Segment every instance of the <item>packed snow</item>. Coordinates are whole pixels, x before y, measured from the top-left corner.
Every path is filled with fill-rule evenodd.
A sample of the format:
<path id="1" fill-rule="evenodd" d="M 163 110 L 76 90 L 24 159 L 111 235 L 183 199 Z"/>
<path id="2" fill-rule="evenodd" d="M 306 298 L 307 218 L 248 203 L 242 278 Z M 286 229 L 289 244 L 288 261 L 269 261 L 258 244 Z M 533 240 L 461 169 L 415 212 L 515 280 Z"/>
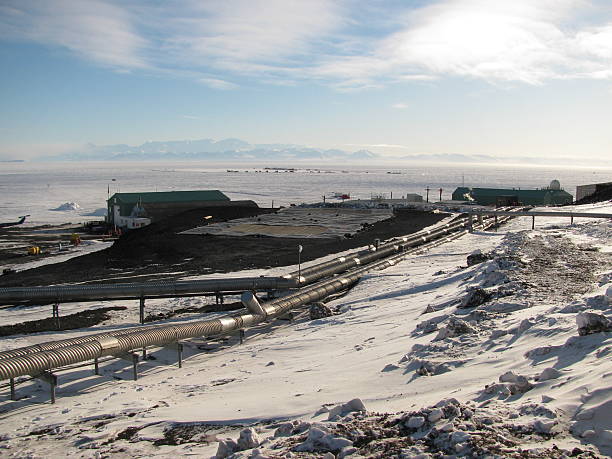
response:
<path id="1" fill-rule="evenodd" d="M 248 331 L 242 345 L 236 337 L 225 339 L 195 339 L 185 343 L 183 368 L 177 368 L 175 350 L 154 351 L 151 359 L 140 362 L 140 379 L 131 381 L 131 364 L 117 360 L 101 364 L 101 376 L 93 376 L 92 365 L 59 373 L 58 403 L 49 405 L 46 385 L 36 381 L 17 386 L 19 401 L 9 401 L 7 388 L 1 402 L 0 455 L 7 457 L 79 457 L 175 457 L 180 456 L 250 458 L 283 457 L 391 457 L 414 458 L 453 457 L 601 457 L 612 455 L 612 266 L 610 255 L 612 221 L 575 218 L 573 226 L 563 219 L 538 217 L 533 231 L 530 218 L 516 218 L 496 231 L 476 232 L 407 259 L 388 269 L 369 273 L 346 294 L 304 310 L 291 321 L 277 320 Z M 1 350 L 82 334 L 71 332 L 6 337 L 0 343 Z M 201 298 L 156 300 L 146 307 L 165 309 L 201 302 Z M 575 211 L 612 212 L 612 203 L 575 207 Z M 25 319 L 28 309 L 12 308 L 13 322 Z M 116 320 L 94 327 L 94 332 L 116 327 Z M 192 320 L 201 316 L 174 319 Z"/>

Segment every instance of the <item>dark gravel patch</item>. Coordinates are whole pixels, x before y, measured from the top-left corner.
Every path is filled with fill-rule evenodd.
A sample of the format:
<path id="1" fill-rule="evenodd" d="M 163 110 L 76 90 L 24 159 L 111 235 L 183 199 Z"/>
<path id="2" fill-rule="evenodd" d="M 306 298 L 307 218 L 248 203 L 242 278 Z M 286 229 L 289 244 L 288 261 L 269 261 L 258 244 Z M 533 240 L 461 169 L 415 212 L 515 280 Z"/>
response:
<path id="1" fill-rule="evenodd" d="M 209 223 L 253 216 L 275 210 L 249 207 L 234 207 L 226 208 L 212 207 L 191 210 L 141 229 L 125 234 L 108 249 L 72 259 L 62 263 L 44 266 L 0 277 L 0 287 L 44 285 L 79 282 L 122 282 L 160 279 L 159 273 L 181 272 L 177 274 L 163 274 L 163 280 L 170 280 L 189 275 L 235 272 L 247 269 L 276 267 L 297 264 L 297 245 L 303 245 L 302 262 L 316 259 L 326 255 L 360 247 L 370 244 L 376 239 L 384 240 L 416 232 L 445 218 L 448 214 L 418 211 L 403 211 L 386 220 L 369 225 L 348 238 L 335 239 L 295 238 L 283 238 L 252 236 L 241 237 L 208 235 L 186 235 L 177 233 L 202 224 L 204 216 L 213 216 Z M 136 275 L 138 279 L 128 279 Z"/>
<path id="2" fill-rule="evenodd" d="M 59 317 L 59 329 L 55 318 L 48 318 L 24 322 L 17 324 L 0 326 L 0 337 L 18 334 L 29 334 L 50 331 L 58 331 L 79 329 L 93 326 L 110 318 L 109 312 L 128 309 L 125 307 L 104 307 L 80 312 Z"/>

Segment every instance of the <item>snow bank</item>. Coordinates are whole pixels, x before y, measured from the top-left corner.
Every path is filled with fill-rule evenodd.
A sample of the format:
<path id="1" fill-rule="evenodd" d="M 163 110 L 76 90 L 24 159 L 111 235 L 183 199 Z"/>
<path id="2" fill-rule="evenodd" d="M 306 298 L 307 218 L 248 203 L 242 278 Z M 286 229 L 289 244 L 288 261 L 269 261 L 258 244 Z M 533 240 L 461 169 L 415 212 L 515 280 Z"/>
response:
<path id="1" fill-rule="evenodd" d="M 57 207 L 49 210 L 55 211 L 68 212 L 77 211 L 81 209 L 81 207 L 75 202 L 65 202 Z"/>

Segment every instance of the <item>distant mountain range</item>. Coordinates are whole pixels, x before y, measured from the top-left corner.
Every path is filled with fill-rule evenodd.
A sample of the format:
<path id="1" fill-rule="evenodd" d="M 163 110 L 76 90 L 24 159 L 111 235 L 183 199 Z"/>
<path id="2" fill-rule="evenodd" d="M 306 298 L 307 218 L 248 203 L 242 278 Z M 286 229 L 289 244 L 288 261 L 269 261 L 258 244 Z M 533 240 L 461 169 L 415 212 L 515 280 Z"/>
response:
<path id="1" fill-rule="evenodd" d="M 550 164 L 550 158 L 526 157 L 499 157 L 487 155 L 443 154 L 416 154 L 400 156 L 390 156 L 365 150 L 350 152 L 337 149 L 323 149 L 291 144 L 251 144 L 241 139 L 229 138 L 221 140 L 207 139 L 170 141 L 164 142 L 152 141 L 136 146 L 123 144 L 98 146 L 93 144 L 88 144 L 79 151 L 37 158 L 41 160 L 74 161 L 127 161 L 150 160 L 206 160 L 222 162 L 227 161 L 290 161 L 294 160 L 311 161 L 366 161 L 371 160 L 401 162 L 406 161 L 436 163 L 472 163 L 495 164 Z M 555 164 L 562 165 L 583 164 L 585 158 L 555 158 Z M 610 161 L 595 160 L 594 162 L 603 165 L 612 165 Z"/>
<path id="2" fill-rule="evenodd" d="M 244 160 L 365 160 L 381 157 L 377 154 L 366 150 L 348 152 L 336 149 L 321 149 L 289 144 L 250 144 L 242 140 L 231 138 L 217 141 L 210 139 L 159 142 L 153 141 L 137 146 L 132 146 L 123 144 L 99 146 L 88 144 L 82 151 L 39 158 L 46 160 L 77 161 L 92 160 L 96 161 L 145 160 L 210 160 L 221 161 Z"/>

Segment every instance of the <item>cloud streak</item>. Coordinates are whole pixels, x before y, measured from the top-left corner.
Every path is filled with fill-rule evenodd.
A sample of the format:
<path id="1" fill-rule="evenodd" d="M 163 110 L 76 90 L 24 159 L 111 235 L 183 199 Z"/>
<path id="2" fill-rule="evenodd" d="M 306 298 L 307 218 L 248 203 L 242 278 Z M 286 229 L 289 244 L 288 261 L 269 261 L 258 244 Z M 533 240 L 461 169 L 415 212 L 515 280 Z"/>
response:
<path id="1" fill-rule="evenodd" d="M 99 64 L 120 69 L 139 69 L 148 67 L 144 53 L 148 43 L 147 39 L 139 35 L 133 26 L 129 12 L 108 2 L 93 0 L 82 1 L 76 0 L 56 0 L 52 2 L 25 0 L 6 0 L 0 7 L 0 38 L 15 40 L 26 40 L 65 48 L 81 57 Z"/>
<path id="2" fill-rule="evenodd" d="M 169 0 L 155 6 L 136 0 L 59 0 L 48 2 L 6 0 L 0 7 L 0 38 L 7 40 L 27 40 L 67 49 L 84 59 L 121 70 L 145 69 L 191 77 L 213 89 L 228 90 L 254 82 L 289 84 L 312 81 L 346 90 L 369 88 L 398 83 L 429 81 L 451 76 L 484 80 L 493 83 L 517 82 L 536 85 L 551 79 L 585 78 L 590 79 L 612 79 L 612 8 L 606 1 L 564 0 L 436 0 L 417 8 L 394 3 L 367 7 L 365 12 L 355 0 L 328 1 L 324 0 L 228 0 L 224 2 L 204 2 L 193 0 Z"/>

